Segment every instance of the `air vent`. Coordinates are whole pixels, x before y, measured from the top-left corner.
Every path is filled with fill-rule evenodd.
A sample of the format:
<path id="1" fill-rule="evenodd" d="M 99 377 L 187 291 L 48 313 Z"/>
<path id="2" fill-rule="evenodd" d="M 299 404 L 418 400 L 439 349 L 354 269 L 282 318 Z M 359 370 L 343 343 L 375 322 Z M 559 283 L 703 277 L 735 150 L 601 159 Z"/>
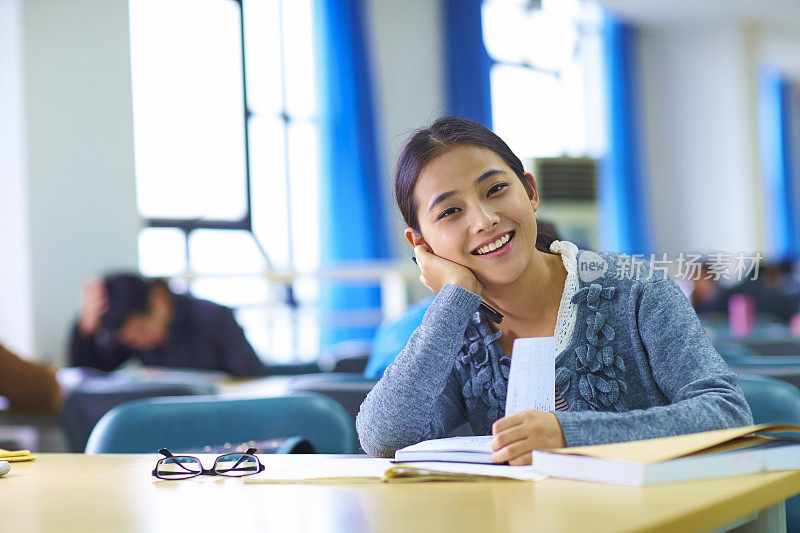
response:
<path id="1" fill-rule="evenodd" d="M 532 161 L 533 172 L 542 198 L 545 202 L 564 201 L 570 201 L 595 202 L 597 197 L 596 176 L 597 161 L 590 158 L 578 158 L 563 157 L 559 158 L 539 158 Z"/>

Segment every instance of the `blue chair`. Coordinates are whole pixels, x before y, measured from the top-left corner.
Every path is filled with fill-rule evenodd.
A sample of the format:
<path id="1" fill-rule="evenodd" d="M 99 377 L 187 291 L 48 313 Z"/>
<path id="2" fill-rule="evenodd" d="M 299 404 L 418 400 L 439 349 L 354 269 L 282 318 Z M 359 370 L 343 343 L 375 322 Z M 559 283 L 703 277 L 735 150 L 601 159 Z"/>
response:
<path id="1" fill-rule="evenodd" d="M 112 409 L 98 423 L 90 437 L 86 447 L 86 454 L 111 453 L 155 453 L 160 447 L 177 450 L 229 443 L 241 443 L 253 440 L 260 441 L 298 436 L 307 439 L 318 453 L 335 454 L 356 453 L 356 437 L 353 422 L 341 406 L 326 397 L 315 395 L 260 398 L 227 399 L 211 396 L 199 396 L 183 398 L 155 398 L 131 402 Z"/>
<path id="2" fill-rule="evenodd" d="M 68 441 L 70 449 L 74 453 L 80 453 L 84 451 L 93 428 L 105 414 L 115 407 L 132 401 L 148 398 L 175 396 L 189 396 L 210 394 L 214 392 L 211 384 L 195 383 L 126 382 L 110 377 L 97 377 L 84 380 L 68 394 L 59 417 L 60 422 Z"/>
<path id="3" fill-rule="evenodd" d="M 786 382 L 764 376 L 741 374 L 739 378 L 745 397 L 752 411 L 755 424 L 782 422 L 800 424 L 800 389 Z M 800 531 L 800 495 L 786 500 L 787 531 Z"/>
<path id="4" fill-rule="evenodd" d="M 380 379 L 387 367 L 393 363 L 395 358 L 405 346 L 414 330 L 420 325 L 424 315 L 433 300 L 432 296 L 408 308 L 400 317 L 386 321 L 379 326 L 372 343 L 372 348 L 364 374 L 365 379 Z"/>

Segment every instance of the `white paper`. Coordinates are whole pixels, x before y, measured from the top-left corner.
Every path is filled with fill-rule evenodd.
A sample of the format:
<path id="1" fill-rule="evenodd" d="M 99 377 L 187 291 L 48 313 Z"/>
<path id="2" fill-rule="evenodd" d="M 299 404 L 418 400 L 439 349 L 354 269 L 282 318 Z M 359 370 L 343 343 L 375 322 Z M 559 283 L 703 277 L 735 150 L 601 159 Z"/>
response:
<path id="1" fill-rule="evenodd" d="M 516 339 L 513 346 L 507 395 L 505 416 L 509 416 L 525 410 L 555 411 L 555 337 L 537 337 Z"/>

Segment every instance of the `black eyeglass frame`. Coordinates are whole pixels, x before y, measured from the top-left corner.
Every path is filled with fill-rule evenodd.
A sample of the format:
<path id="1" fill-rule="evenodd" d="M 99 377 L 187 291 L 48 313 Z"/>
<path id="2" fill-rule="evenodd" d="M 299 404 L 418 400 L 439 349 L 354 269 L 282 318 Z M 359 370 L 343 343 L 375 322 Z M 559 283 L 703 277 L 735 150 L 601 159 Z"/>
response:
<path id="1" fill-rule="evenodd" d="M 165 457 L 159 459 L 151 474 L 158 479 L 170 481 L 189 479 L 203 475 L 218 475 L 226 477 L 244 477 L 265 471 L 265 467 L 255 454 L 258 449 L 251 447 L 245 452 L 234 452 L 218 455 L 214 461 L 214 466 L 210 469 L 206 469 L 198 457 L 187 455 L 174 455 L 164 447 L 158 451 Z M 187 476 L 178 478 L 163 477 L 158 474 L 158 467 L 165 461 L 169 459 L 177 459 L 182 458 L 194 459 L 200 467 L 200 472 L 194 472 L 187 469 Z M 239 475 L 231 475 L 216 471 L 216 466 L 219 460 L 227 456 L 241 456 L 240 458 L 232 468 L 236 468 L 245 458 L 252 457 L 258 465 L 258 471 Z M 181 463 L 176 461 L 174 464 L 183 467 Z"/>

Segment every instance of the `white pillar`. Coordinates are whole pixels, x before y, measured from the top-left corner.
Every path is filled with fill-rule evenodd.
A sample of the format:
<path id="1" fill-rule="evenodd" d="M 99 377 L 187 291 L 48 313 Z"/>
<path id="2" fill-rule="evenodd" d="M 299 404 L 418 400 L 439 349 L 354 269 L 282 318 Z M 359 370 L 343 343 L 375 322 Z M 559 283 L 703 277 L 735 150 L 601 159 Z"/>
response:
<path id="1" fill-rule="evenodd" d="M 110 268 L 136 268 L 138 219 L 135 198 L 128 12 L 127 0 L 23 0 L 27 127 L 28 141 L 29 240 L 32 262 L 32 298 L 36 353 L 46 359 L 62 362 L 69 324 L 77 313 L 81 280 Z"/>
<path id="2" fill-rule="evenodd" d="M 22 0 L 0 0 L 0 342 L 12 350 L 25 356 L 34 354 L 32 294 L 30 263 L 28 194 L 26 166 L 23 34 L 22 27 Z"/>

